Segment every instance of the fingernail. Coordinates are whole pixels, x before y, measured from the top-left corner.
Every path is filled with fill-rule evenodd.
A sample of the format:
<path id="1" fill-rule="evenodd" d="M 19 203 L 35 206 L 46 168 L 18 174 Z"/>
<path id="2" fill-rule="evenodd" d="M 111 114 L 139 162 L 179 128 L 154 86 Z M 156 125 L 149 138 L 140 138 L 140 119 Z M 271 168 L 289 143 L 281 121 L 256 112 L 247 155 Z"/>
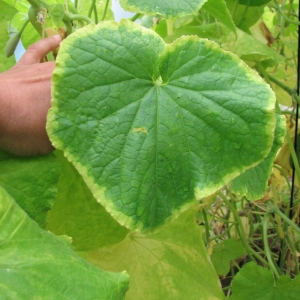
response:
<path id="1" fill-rule="evenodd" d="M 59 41 L 63 40 L 62 39 L 60 35 L 59 34 L 52 36 L 52 37 Z"/>

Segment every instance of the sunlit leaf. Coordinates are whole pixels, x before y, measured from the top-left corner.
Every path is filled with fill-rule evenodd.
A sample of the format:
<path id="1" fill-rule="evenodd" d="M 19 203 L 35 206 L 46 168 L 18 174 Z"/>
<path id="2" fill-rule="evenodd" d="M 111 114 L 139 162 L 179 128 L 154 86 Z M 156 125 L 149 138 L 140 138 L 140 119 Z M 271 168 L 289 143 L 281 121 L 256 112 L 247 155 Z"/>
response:
<path id="1" fill-rule="evenodd" d="M 127 237 L 120 243 L 112 247 L 105 248 L 98 251 L 90 252 L 88 260 L 106 270 L 117 271 L 126 269 L 130 276 L 130 288 L 126 295 L 126 300 L 131 300 L 142 299 L 146 300 L 159 299 L 187 299 L 191 300 L 208 299 L 216 300 L 223 299 L 223 293 L 220 287 L 218 278 L 209 260 L 205 247 L 201 238 L 202 231 L 194 220 L 194 212 L 191 210 L 184 213 L 176 220 L 172 222 L 156 233 L 149 236 L 134 232 L 129 233 Z"/>
<path id="2" fill-rule="evenodd" d="M 100 204 L 95 199 L 81 177 L 72 165 L 64 158 L 59 154 L 60 159 L 62 163 L 61 175 L 58 185 L 58 195 L 51 211 L 49 212 L 47 229 L 58 235 L 67 235 L 72 237 L 72 243 L 77 250 L 91 250 L 117 243 L 123 240 L 128 232 L 128 230 L 118 224 Z"/>

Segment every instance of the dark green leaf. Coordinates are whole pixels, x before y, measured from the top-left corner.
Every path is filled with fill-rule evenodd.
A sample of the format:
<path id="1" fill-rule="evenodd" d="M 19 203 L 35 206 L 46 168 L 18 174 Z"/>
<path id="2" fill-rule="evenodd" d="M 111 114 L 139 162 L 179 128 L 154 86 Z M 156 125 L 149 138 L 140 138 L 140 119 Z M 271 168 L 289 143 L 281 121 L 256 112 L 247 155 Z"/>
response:
<path id="1" fill-rule="evenodd" d="M 17 156 L 0 151 L 0 184 L 17 202 L 26 212 L 30 217 L 34 220 L 44 229 L 46 225 L 47 213 L 51 208 L 56 197 L 57 193 L 57 184 L 60 172 L 60 165 L 54 154 L 43 156 L 33 157 L 35 158 L 23 157 Z"/>
<path id="2" fill-rule="evenodd" d="M 124 19 L 120 24 L 113 22 L 102 22 L 96 26 L 92 25 L 77 31 L 62 43 L 53 78 L 53 95 L 52 108 L 48 115 L 47 129 L 54 146 L 64 151 L 66 156 L 75 166 L 98 201 L 123 225 L 143 231 L 152 230 L 191 206 L 196 200 L 211 194 L 242 172 L 261 161 L 271 149 L 275 124 L 274 109 L 275 96 L 269 86 L 251 69 L 234 55 L 224 51 L 213 42 L 192 37 L 184 37 L 167 46 L 156 33 Z"/>
<path id="3" fill-rule="evenodd" d="M 266 4 L 270 2 L 272 0 L 239 0 L 239 3 L 244 5 L 255 6 L 261 6 Z"/>

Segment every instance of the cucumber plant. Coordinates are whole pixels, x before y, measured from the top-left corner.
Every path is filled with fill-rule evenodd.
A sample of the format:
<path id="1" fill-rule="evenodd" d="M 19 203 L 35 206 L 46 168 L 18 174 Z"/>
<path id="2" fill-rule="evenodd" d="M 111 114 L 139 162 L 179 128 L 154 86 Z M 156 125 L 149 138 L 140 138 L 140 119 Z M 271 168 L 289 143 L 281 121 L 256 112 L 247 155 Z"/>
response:
<path id="1" fill-rule="evenodd" d="M 290 166 L 286 164 L 285 140 L 294 124 L 294 117 L 280 106 L 286 92 L 298 102 L 298 95 L 281 81 L 285 72 L 295 72 L 296 64 L 294 47 L 295 29 L 288 24 L 299 25 L 294 15 L 299 3 L 280 4 L 275 1 L 207 0 L 165 1 L 120 0 L 121 6 L 137 14 L 131 19 L 114 22 L 109 0 L 102 2 L 78 0 L 73 1 L 1 0 L 0 7 L 16 33 L 2 47 L 9 58 L 20 38 L 25 46 L 51 32 L 65 31 L 67 36 L 61 43 L 52 80 L 52 98 L 46 126 L 51 141 L 56 149 L 51 155 L 23 159 L 0 151 L 1 236 L 2 240 L 0 276 L 6 279 L 0 287 L 0 294 L 9 299 L 26 299 L 36 297 L 47 299 L 202 299 L 246 298 L 271 293 L 291 299 L 299 292 L 298 259 L 293 241 L 298 239 L 299 229 L 286 213 L 292 209 L 297 210 L 297 201 L 289 207 L 284 196 L 290 185 Z M 233 282 L 221 287 L 222 277 L 230 278 L 233 273 Z M 277 183 L 281 175 L 285 179 L 280 190 Z M 288 255 L 295 265 L 285 263 Z M 258 289 L 259 281 L 269 281 Z M 258 273 L 259 277 L 251 281 L 252 275 Z"/>

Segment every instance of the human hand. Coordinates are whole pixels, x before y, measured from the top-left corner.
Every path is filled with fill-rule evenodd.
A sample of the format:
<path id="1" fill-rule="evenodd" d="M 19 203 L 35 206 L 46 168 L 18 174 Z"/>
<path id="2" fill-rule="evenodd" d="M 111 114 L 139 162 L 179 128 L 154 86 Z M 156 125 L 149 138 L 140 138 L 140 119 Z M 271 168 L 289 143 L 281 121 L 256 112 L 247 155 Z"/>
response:
<path id="1" fill-rule="evenodd" d="M 16 65 L 7 71 L 0 74 L 0 149 L 4 150 L 11 153 L 24 156 L 31 156 L 39 154 L 47 154 L 54 150 L 50 142 L 46 132 L 46 119 L 47 113 L 50 107 L 51 95 L 51 77 L 56 63 L 50 62 L 40 63 L 40 60 L 46 56 L 49 52 L 59 46 L 61 40 L 60 36 L 54 36 L 52 37 L 43 39 L 30 46 Z"/>

